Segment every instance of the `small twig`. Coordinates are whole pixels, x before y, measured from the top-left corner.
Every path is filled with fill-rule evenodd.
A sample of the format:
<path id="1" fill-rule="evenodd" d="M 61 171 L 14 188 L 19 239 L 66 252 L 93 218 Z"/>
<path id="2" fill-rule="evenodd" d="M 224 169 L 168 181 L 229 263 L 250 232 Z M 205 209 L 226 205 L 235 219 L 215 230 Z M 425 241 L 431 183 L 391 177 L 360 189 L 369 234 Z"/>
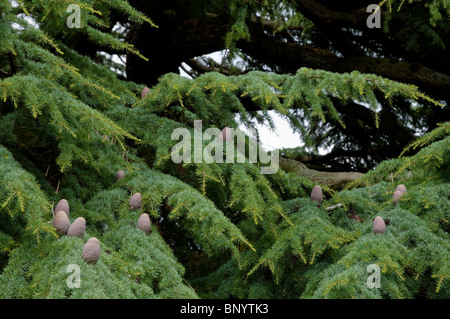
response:
<path id="1" fill-rule="evenodd" d="M 56 194 L 58 194 L 59 190 L 60 183 L 60 179 L 59 178 L 56 190 Z"/>
<path id="2" fill-rule="evenodd" d="M 326 209 L 327 211 L 331 211 L 337 208 L 342 207 L 345 205 L 341 203 L 331 206 L 327 207 Z"/>

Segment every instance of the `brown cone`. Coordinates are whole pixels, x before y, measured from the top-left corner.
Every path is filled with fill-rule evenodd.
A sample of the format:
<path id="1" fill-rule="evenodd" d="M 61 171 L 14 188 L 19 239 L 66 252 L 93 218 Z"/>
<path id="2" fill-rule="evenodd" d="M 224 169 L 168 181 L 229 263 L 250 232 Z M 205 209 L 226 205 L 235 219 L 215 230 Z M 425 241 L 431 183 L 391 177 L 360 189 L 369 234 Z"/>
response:
<path id="1" fill-rule="evenodd" d="M 117 181 L 123 178 L 125 174 L 123 170 L 120 170 L 116 172 L 115 177 L 115 181 Z"/>
<path id="2" fill-rule="evenodd" d="M 67 200 L 65 199 L 61 199 L 57 204 L 54 210 L 56 212 L 60 211 L 64 211 L 67 215 L 69 217 L 70 210 L 69 208 L 69 204 Z"/>
<path id="3" fill-rule="evenodd" d="M 142 205 L 142 196 L 140 193 L 136 193 L 134 194 L 133 194 L 129 201 L 130 208 L 133 210 L 139 209 Z"/>
<path id="4" fill-rule="evenodd" d="M 100 256 L 100 244 L 99 240 L 95 237 L 91 237 L 86 243 L 83 249 L 82 256 L 82 257 L 87 263 L 91 264 L 95 264 L 98 260 Z"/>
<path id="5" fill-rule="evenodd" d="M 374 219 L 373 224 L 373 232 L 376 234 L 380 234 L 385 233 L 386 229 L 386 227 L 385 222 L 382 217 L 378 216 Z"/>
<path id="6" fill-rule="evenodd" d="M 57 211 L 54 218 L 53 222 L 53 226 L 54 226 L 59 234 L 63 235 L 67 234 L 68 230 L 70 226 L 70 221 L 65 211 Z"/>
<path id="7" fill-rule="evenodd" d="M 86 228 L 86 221 L 83 217 L 79 217 L 72 223 L 68 230 L 67 235 L 70 236 L 76 236 L 82 238 L 84 235 Z"/>
<path id="8" fill-rule="evenodd" d="M 394 204 L 397 204 L 402 196 L 403 194 L 400 190 L 396 190 L 393 194 L 393 200 Z"/>
<path id="9" fill-rule="evenodd" d="M 150 234 L 151 232 L 151 222 L 150 218 L 148 214 L 144 213 L 139 218 L 137 222 L 137 227 L 145 232 L 145 233 Z"/>
<path id="10" fill-rule="evenodd" d="M 141 92 L 141 98 L 144 98 L 149 92 L 150 91 L 148 87 L 145 87 Z"/>
<path id="11" fill-rule="evenodd" d="M 318 185 L 317 185 L 313 187 L 310 197 L 311 201 L 315 201 L 320 204 L 322 203 L 322 198 L 323 196 L 321 187 Z"/>

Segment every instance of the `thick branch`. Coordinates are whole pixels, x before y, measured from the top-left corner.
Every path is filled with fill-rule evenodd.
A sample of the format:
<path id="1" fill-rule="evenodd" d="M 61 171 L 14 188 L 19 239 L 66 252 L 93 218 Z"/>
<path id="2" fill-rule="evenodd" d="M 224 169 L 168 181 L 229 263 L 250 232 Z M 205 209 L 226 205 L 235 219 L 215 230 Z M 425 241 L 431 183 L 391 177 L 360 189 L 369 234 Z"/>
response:
<path id="1" fill-rule="evenodd" d="M 352 158 L 350 157 L 358 158 L 362 158 L 366 153 L 362 150 L 348 150 L 334 149 L 328 153 L 323 155 L 305 154 L 301 154 L 291 159 L 295 160 L 300 161 L 307 167 L 311 169 L 316 168 L 320 170 L 324 170 L 323 164 L 332 162 L 333 159 L 338 158 Z M 333 170 L 335 171 L 339 170 L 345 166 L 333 162 Z"/>
<path id="2" fill-rule="evenodd" d="M 224 46 L 223 38 L 227 30 L 227 22 L 226 18 L 220 17 L 212 17 L 208 16 L 203 20 L 190 19 L 182 20 L 174 18 L 169 18 L 158 22 L 159 28 L 157 29 L 150 26 L 133 24 L 127 37 L 126 40 L 134 45 L 145 56 L 149 58 L 149 62 L 129 53 L 127 59 L 127 78 L 132 81 L 149 85 L 157 83 L 159 77 L 163 74 L 171 72 L 177 73 L 181 63 L 185 62 L 194 57 L 222 50 Z"/>
<path id="3" fill-rule="evenodd" d="M 341 29 L 343 27 L 358 27 L 364 24 L 364 27 L 367 16 L 366 8 L 362 8 L 348 12 L 336 12 L 329 9 L 325 6 L 313 0 L 296 0 L 297 9 L 310 20 L 322 31 L 326 34 L 331 41 L 334 47 L 345 56 L 349 56 L 364 55 L 363 50 L 352 42 Z"/>
<path id="4" fill-rule="evenodd" d="M 258 23 L 265 27 L 269 29 L 273 29 L 274 30 L 282 27 L 286 24 L 285 23 L 277 20 L 270 20 L 255 16 L 250 17 L 250 21 L 254 23 Z M 301 25 L 291 26 L 290 25 L 289 30 L 301 30 L 304 28 L 303 24 L 299 24 Z"/>
<path id="5" fill-rule="evenodd" d="M 316 183 L 326 185 L 333 189 L 340 190 L 350 183 L 362 177 L 364 174 L 357 172 L 326 172 L 313 170 L 308 168 L 302 163 L 294 160 L 281 157 L 280 160 L 280 167 L 284 170 L 306 178 Z"/>
<path id="6" fill-rule="evenodd" d="M 339 12 L 331 10 L 317 1 L 313 0 L 296 0 L 295 3 L 297 8 L 303 15 L 309 19 L 314 23 L 319 22 L 320 24 L 333 26 L 335 27 L 348 27 L 365 26 L 366 20 L 368 15 L 366 11 L 366 6 L 362 7 L 358 9 L 346 12 Z"/>
<path id="7" fill-rule="evenodd" d="M 238 42 L 238 47 L 242 49 L 245 53 L 255 58 L 264 63 L 271 65 L 278 65 L 288 72 L 295 73 L 300 67 L 308 67 L 316 69 L 322 69 L 340 73 L 349 72 L 355 70 L 365 73 L 373 73 L 389 79 L 405 83 L 410 83 L 418 86 L 421 91 L 425 91 L 434 98 L 441 99 L 450 99 L 450 76 L 443 74 L 421 65 L 402 61 L 394 61 L 384 58 L 374 58 L 369 56 L 340 58 L 328 50 L 309 47 L 304 45 L 300 45 L 284 42 L 268 35 L 261 31 L 257 32 L 256 27 L 249 42 L 243 41 Z"/>
<path id="8" fill-rule="evenodd" d="M 192 59 L 187 60 L 185 63 L 195 71 L 200 73 L 213 72 L 217 72 L 221 73 L 225 75 L 235 75 L 242 74 L 245 73 L 241 70 L 237 70 L 235 71 L 227 69 L 227 68 L 211 66 L 211 62 L 209 66 L 205 65 L 193 57 Z"/>

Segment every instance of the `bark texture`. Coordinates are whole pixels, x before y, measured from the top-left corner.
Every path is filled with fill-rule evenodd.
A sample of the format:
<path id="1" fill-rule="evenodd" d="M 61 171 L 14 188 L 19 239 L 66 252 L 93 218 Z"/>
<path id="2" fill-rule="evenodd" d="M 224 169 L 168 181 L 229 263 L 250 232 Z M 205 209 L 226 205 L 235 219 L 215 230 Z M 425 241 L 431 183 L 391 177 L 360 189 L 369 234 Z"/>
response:
<path id="1" fill-rule="evenodd" d="M 326 185 L 331 188 L 337 190 L 341 190 L 345 188 L 349 183 L 361 178 L 364 174 L 359 172 L 331 172 L 319 171 L 310 169 L 302 163 L 291 159 L 280 157 L 280 167 L 287 172 L 291 172 L 299 176 L 307 178 L 316 183 Z"/>

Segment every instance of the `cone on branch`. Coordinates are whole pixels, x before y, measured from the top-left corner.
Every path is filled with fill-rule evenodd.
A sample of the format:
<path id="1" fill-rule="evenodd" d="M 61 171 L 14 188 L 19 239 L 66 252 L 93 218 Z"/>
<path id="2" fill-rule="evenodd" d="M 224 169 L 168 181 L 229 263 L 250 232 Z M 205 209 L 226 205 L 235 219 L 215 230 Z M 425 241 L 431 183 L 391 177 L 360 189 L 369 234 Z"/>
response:
<path id="1" fill-rule="evenodd" d="M 94 264 L 99 260 L 100 256 L 100 244 L 99 240 L 95 237 L 91 237 L 86 243 L 83 249 L 82 256 L 83 259 L 89 264 Z"/>
<path id="2" fill-rule="evenodd" d="M 137 222 L 137 227 L 142 230 L 147 234 L 149 234 L 152 232 L 151 227 L 151 221 L 149 216 L 146 212 L 139 217 L 139 218 Z"/>
<path id="3" fill-rule="evenodd" d="M 53 225 L 56 229 L 58 233 L 62 235 L 66 235 L 71 224 L 66 212 L 60 210 L 56 212 L 53 222 Z"/>
<path id="4" fill-rule="evenodd" d="M 376 216 L 373 222 L 373 232 L 376 234 L 381 234 L 385 233 L 386 229 L 386 225 L 385 222 L 381 216 Z"/>
<path id="5" fill-rule="evenodd" d="M 86 220 L 82 217 L 78 217 L 70 226 L 67 232 L 67 235 L 70 236 L 74 236 L 82 238 L 83 237 L 86 230 Z"/>
<path id="6" fill-rule="evenodd" d="M 142 196 L 140 193 L 136 193 L 134 194 L 133 194 L 129 201 L 130 209 L 135 210 L 140 209 L 142 205 Z"/>
<path id="7" fill-rule="evenodd" d="M 65 199 L 61 199 L 57 204 L 54 210 L 56 212 L 60 211 L 64 211 L 67 215 L 69 217 L 70 210 L 68 201 Z"/>

